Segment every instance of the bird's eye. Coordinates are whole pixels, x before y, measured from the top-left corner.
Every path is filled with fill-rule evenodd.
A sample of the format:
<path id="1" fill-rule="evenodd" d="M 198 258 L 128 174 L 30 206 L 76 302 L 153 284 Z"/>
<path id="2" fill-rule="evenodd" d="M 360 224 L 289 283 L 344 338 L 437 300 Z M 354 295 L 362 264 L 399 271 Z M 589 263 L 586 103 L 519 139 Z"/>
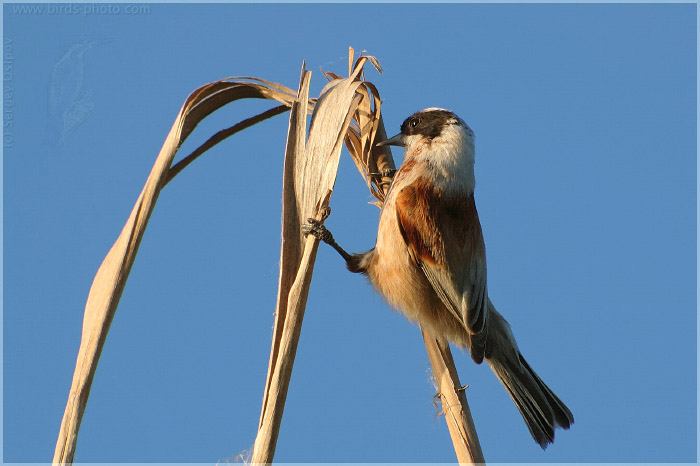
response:
<path id="1" fill-rule="evenodd" d="M 411 128 L 415 128 L 418 124 L 419 123 L 419 119 L 417 118 L 413 118 L 409 123 L 409 124 Z"/>

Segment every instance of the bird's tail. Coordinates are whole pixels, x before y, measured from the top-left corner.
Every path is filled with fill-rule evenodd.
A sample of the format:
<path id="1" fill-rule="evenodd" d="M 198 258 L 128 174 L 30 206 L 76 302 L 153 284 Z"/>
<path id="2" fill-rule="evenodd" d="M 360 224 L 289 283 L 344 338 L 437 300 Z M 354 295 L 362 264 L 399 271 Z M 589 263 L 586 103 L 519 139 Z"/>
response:
<path id="1" fill-rule="evenodd" d="M 554 431 L 556 427 L 568 429 L 574 421 L 572 413 L 566 406 L 539 377 L 530 366 L 519 351 L 509 325 L 496 311 L 490 314 L 487 342 L 486 361 L 505 388 L 516 405 L 536 442 L 544 449 L 554 440 Z"/>

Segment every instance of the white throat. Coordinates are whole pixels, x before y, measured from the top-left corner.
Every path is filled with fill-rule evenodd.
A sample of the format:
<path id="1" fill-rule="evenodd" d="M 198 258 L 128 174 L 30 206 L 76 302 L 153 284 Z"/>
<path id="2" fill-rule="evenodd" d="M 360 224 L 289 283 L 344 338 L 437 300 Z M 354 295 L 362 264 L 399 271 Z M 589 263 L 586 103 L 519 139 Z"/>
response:
<path id="1" fill-rule="evenodd" d="M 436 185 L 447 191 L 473 192 L 475 185 L 474 169 L 475 155 L 474 138 L 472 132 L 461 124 L 451 124 L 443 127 L 440 135 L 431 141 L 427 141 L 419 136 L 409 136 L 406 141 L 406 156 L 420 162 L 425 162 L 434 172 Z"/>

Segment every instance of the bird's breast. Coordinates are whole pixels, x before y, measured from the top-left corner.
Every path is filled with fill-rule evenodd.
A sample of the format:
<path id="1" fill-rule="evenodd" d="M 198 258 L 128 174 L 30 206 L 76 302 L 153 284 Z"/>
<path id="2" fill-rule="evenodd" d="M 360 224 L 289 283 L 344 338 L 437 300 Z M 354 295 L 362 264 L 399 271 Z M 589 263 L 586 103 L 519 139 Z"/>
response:
<path id="1" fill-rule="evenodd" d="M 380 216 L 377 239 L 373 257 L 368 272 L 372 284 L 391 306 L 401 311 L 411 320 L 419 322 L 423 327 L 433 327 L 432 322 L 443 306 L 417 261 L 433 261 L 428 246 L 420 248 L 420 237 L 409 238 L 412 243 L 410 248 L 405 237 L 406 231 L 402 231 L 397 210 L 405 203 L 407 191 L 416 192 L 415 206 L 416 222 L 430 222 L 427 205 L 433 195 L 425 176 L 425 166 L 415 161 L 405 162 L 396 175 Z"/>
<path id="2" fill-rule="evenodd" d="M 412 257 L 401 233 L 396 213 L 395 196 L 389 196 L 380 216 L 378 233 L 372 262 L 368 270 L 371 283 L 391 306 L 401 311 L 410 319 L 414 321 L 420 321 L 420 310 L 428 308 L 434 304 L 435 296 L 429 283 L 421 270 Z"/>
<path id="3" fill-rule="evenodd" d="M 410 320 L 419 322 L 423 328 L 438 337 L 442 336 L 462 346 L 466 346 L 467 337 L 462 323 L 447 309 L 425 274 L 423 266 L 439 271 L 438 275 L 450 281 L 444 285 L 447 289 L 454 289 L 459 293 L 468 273 L 473 253 L 481 254 L 484 248 L 472 193 L 456 192 L 447 192 L 433 182 L 428 168 L 419 162 L 409 161 L 397 173 L 381 213 L 375 249 L 368 270 L 371 283 L 390 305 L 404 313 Z"/>

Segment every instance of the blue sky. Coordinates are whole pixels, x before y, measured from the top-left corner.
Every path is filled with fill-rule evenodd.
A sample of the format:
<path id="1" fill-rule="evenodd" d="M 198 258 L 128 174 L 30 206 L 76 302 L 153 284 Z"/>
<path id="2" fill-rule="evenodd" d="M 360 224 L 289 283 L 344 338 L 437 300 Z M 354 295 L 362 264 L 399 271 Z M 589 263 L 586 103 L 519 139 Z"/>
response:
<path id="1" fill-rule="evenodd" d="M 476 198 L 487 247 L 490 297 L 511 324 L 525 358 L 573 411 L 577 423 L 544 453 L 532 440 L 515 407 L 486 365 L 476 366 L 462 350 L 453 350 L 488 462 L 696 462 L 697 448 L 696 185 L 697 181 L 696 4 L 433 5 L 149 5 L 145 11 L 91 12 L 82 4 L 73 12 L 18 10 L 16 5 L 4 4 L 4 49 L 12 53 L 12 73 L 5 76 L 5 138 L 4 157 L 3 459 L 7 461 L 50 461 L 71 381 L 87 292 L 96 270 L 125 221 L 186 94 L 200 85 L 230 75 L 252 75 L 296 87 L 302 59 L 313 72 L 312 93 L 317 95 L 325 82 L 318 68 L 346 74 L 348 45 L 378 56 L 386 73 L 367 73 L 382 94 L 387 131 L 394 135 L 406 115 L 429 106 L 449 107 L 465 119 L 477 134 Z M 162 192 L 107 339 L 82 425 L 76 462 L 225 462 L 253 446 L 267 367 L 278 271 L 282 159 L 287 121 L 285 114 L 232 137 L 195 162 Z M 281 462 L 452 462 L 455 458 L 443 417 L 436 417 L 427 356 L 418 329 L 384 304 L 363 278 L 348 273 L 334 250 L 320 248 L 276 456 Z M 327 223 L 346 250 L 359 251 L 373 247 L 379 213 L 345 151 Z M 198 127 L 180 151 L 183 157 L 214 132 L 269 106 L 264 102 L 244 102 L 226 108 Z"/>

